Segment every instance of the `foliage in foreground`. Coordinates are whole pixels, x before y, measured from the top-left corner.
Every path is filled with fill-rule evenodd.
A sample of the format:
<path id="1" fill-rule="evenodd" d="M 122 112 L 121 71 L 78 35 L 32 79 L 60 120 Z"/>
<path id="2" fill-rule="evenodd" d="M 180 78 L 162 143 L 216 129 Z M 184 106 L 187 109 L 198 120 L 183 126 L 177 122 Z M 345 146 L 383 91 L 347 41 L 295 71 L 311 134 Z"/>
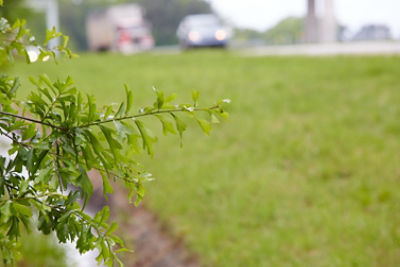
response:
<path id="1" fill-rule="evenodd" d="M 157 139 L 144 123 L 145 117 L 155 117 L 160 121 L 164 133 L 178 134 L 181 139 L 186 127 L 180 116 L 185 114 L 194 119 L 205 133 L 209 134 L 212 122 L 217 122 L 219 117 L 226 118 L 227 114 L 222 107 L 223 103 L 230 101 L 222 100 L 213 106 L 204 108 L 196 106 L 200 94 L 192 89 L 192 103 L 173 105 L 174 95 L 164 96 L 163 92 L 154 89 L 156 98 L 153 104 L 134 112 L 132 92 L 125 86 L 126 99 L 118 105 L 113 104 L 98 108 L 92 95 L 83 96 L 76 88 L 70 76 L 64 80 L 52 81 L 45 75 L 30 79 L 36 90 L 31 93 L 26 101 L 17 101 L 16 92 L 20 86 L 19 79 L 2 74 L 0 78 L 0 134 L 11 141 L 8 155 L 0 155 L 0 248 L 4 264 L 13 263 L 18 256 L 20 235 L 23 227 L 28 231 L 34 226 L 45 235 L 54 232 L 61 243 L 76 241 L 76 248 L 82 253 L 95 249 L 100 251 L 97 260 L 111 266 L 115 263 L 123 265 L 116 254 L 127 250 L 119 237 L 113 234 L 118 227 L 117 223 L 107 224 L 109 208 L 105 207 L 93 217 L 86 214 L 84 208 L 93 191 L 93 187 L 87 171 L 96 170 L 102 176 L 104 196 L 114 191 L 109 181 L 119 181 L 130 190 L 128 198 L 138 204 L 145 193 L 143 183 L 151 179 L 151 174 L 142 169 L 141 165 L 134 158 L 142 150 L 153 156 L 153 144 Z M 12 27 L 3 18 L 0 22 L 0 67 L 12 60 L 15 54 L 24 55 L 29 64 L 27 45 L 37 45 L 22 21 L 17 21 Z M 73 55 L 66 47 L 69 38 L 65 37 L 63 45 L 53 50 L 40 49 L 39 60 L 45 60 L 49 57 L 56 58 L 56 50 L 63 52 L 72 57 Z M 62 35 L 54 31 L 47 31 L 45 44 L 51 39 Z M 83 205 L 79 205 L 79 199 L 83 199 Z"/>

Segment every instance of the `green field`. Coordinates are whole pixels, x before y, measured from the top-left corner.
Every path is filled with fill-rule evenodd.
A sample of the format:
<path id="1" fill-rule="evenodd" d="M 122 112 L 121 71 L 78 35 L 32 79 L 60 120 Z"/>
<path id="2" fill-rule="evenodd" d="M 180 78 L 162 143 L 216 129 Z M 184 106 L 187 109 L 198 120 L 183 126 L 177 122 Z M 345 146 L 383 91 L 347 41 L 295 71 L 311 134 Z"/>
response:
<path id="1" fill-rule="evenodd" d="M 191 250 L 199 256 L 204 265 L 209 266 L 400 266 L 400 59 L 396 57 L 330 57 L 326 58 L 274 57 L 249 58 L 222 51 L 198 51 L 178 55 L 136 55 L 128 57 L 119 55 L 85 55 L 57 66 L 51 63 L 30 65 L 18 64 L 10 71 L 26 76 L 48 72 L 51 77 L 66 77 L 66 72 L 72 76 L 81 90 L 95 95 L 99 102 L 117 101 L 123 97 L 123 83 L 127 82 L 134 91 L 138 107 L 153 100 L 152 85 L 168 93 L 177 92 L 181 101 L 190 100 L 190 88 L 201 91 L 201 105 L 213 104 L 216 99 L 232 98 L 230 122 L 215 125 L 211 138 L 203 135 L 195 124 L 184 136 L 184 148 L 180 149 L 177 137 L 161 137 L 156 147 L 155 158 L 144 160 L 147 167 L 158 179 L 147 185 L 146 204 L 171 227 L 177 236 L 182 236 Z M 158 124 L 152 130 L 161 134 Z"/>

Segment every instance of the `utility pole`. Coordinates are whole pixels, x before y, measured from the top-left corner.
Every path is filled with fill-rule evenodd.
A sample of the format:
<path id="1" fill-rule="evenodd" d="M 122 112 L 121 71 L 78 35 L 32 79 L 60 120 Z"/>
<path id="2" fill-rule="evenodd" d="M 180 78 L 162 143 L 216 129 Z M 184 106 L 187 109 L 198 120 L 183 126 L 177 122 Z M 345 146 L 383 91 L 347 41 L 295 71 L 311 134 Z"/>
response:
<path id="1" fill-rule="evenodd" d="M 305 35 L 305 41 L 308 43 L 314 43 L 319 41 L 318 34 L 318 23 L 316 13 L 316 9 L 315 0 L 307 0 L 307 9 Z"/>
<path id="2" fill-rule="evenodd" d="M 324 3 L 324 13 L 322 14 L 320 31 L 321 42 L 328 43 L 336 42 L 337 40 L 337 27 L 334 9 L 334 1 L 332 0 L 325 0 Z"/>
<path id="3" fill-rule="evenodd" d="M 51 30 L 54 26 L 57 31 L 59 31 L 60 30 L 59 25 L 59 13 L 58 0 L 30 0 L 26 2 L 29 7 L 45 11 L 46 15 L 46 25 L 47 29 Z M 59 38 L 55 38 L 49 41 L 48 47 L 49 49 L 57 47 L 59 44 Z"/>
<path id="4" fill-rule="evenodd" d="M 56 31 L 60 31 L 59 24 L 59 15 L 58 0 L 47 0 L 46 19 L 46 24 L 47 28 L 51 30 L 55 27 Z M 59 44 L 59 38 L 55 38 L 49 41 L 48 47 L 49 49 L 57 47 Z"/>

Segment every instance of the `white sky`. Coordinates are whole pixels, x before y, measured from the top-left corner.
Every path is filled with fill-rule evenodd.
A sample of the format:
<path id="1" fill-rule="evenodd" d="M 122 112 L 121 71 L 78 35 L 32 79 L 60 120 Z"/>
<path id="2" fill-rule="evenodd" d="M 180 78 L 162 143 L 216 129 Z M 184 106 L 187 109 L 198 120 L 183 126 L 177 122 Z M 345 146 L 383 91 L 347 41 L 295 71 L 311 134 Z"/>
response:
<path id="1" fill-rule="evenodd" d="M 264 30 L 274 25 L 281 19 L 291 15 L 298 16 L 304 15 L 306 10 L 306 0 L 208 0 L 219 14 L 230 21 L 236 26 L 256 29 L 260 30 Z M 355 31 L 359 29 L 363 24 L 372 23 L 383 23 L 389 26 L 396 38 L 400 38 L 400 0 L 335 0 L 335 8 L 336 16 L 341 24 L 348 26 L 350 30 Z"/>

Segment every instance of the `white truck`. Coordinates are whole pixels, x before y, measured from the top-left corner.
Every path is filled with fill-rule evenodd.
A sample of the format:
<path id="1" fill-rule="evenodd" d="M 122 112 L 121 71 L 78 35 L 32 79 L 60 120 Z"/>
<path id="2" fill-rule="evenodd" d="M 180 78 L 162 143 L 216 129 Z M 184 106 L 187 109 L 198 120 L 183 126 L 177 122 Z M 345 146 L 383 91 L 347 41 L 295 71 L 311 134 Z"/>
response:
<path id="1" fill-rule="evenodd" d="M 149 24 L 144 18 L 144 11 L 138 4 L 126 4 L 124 5 L 118 5 L 110 7 L 104 10 L 91 12 L 86 19 L 86 29 L 88 45 L 91 51 L 112 51 L 126 53 L 131 53 L 144 51 L 152 49 L 154 46 L 154 40 L 151 34 L 151 30 Z"/>

